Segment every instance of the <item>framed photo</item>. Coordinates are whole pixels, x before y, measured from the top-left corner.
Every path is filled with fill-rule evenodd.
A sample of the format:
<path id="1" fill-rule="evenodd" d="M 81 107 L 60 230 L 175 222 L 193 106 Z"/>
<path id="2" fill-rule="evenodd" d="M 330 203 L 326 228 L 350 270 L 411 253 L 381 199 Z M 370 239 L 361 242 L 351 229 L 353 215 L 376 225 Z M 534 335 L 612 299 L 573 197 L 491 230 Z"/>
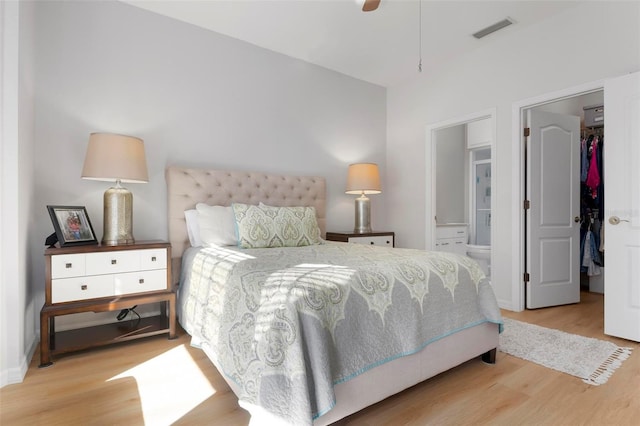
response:
<path id="1" fill-rule="evenodd" d="M 97 240 L 86 210 L 84 206 L 47 206 L 48 211 L 55 229 L 56 235 L 61 247 L 75 245 L 83 245 L 98 244 Z"/>

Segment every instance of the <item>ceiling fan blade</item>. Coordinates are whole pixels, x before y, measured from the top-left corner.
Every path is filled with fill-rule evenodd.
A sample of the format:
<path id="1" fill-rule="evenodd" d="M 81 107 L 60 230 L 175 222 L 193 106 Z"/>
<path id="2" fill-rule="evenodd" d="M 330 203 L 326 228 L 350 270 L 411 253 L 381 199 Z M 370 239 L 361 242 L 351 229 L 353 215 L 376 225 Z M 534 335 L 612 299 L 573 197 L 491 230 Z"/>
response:
<path id="1" fill-rule="evenodd" d="M 379 6 L 380 0 L 365 0 L 363 4 L 362 11 L 367 12 L 376 10 Z"/>

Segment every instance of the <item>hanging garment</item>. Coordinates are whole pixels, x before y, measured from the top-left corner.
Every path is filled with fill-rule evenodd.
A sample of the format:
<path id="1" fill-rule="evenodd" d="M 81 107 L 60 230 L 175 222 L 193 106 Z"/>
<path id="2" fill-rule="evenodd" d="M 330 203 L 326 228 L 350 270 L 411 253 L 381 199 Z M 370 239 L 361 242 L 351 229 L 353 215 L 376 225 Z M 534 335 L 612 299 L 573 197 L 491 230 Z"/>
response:
<path id="1" fill-rule="evenodd" d="M 598 187 L 600 183 L 600 174 L 598 168 L 598 149 L 597 151 L 598 138 L 595 138 L 592 144 L 591 149 L 591 158 L 588 171 L 587 178 L 585 183 L 590 190 L 592 198 L 595 199 L 598 193 Z"/>
<path id="2" fill-rule="evenodd" d="M 588 154 L 587 139 L 582 139 L 581 142 L 581 182 L 585 182 L 587 178 L 588 171 L 589 165 L 588 158 Z"/>
<path id="3" fill-rule="evenodd" d="M 587 267 L 583 266 L 584 262 L 584 257 L 585 249 L 584 251 L 586 234 L 587 230 L 583 227 L 581 227 L 580 230 L 580 249 L 579 253 L 580 259 L 579 266 L 580 264 L 580 272 L 587 272 Z"/>
<path id="4" fill-rule="evenodd" d="M 590 229 L 592 233 L 592 238 L 593 244 L 598 250 L 596 251 L 599 251 L 600 242 L 601 228 L 601 223 L 598 217 L 591 219 L 591 224 Z M 602 266 L 602 262 L 595 262 L 597 263 L 601 266 Z"/>
<path id="5" fill-rule="evenodd" d="M 592 231 L 588 230 L 585 236 L 583 260 L 582 266 L 587 267 L 587 276 L 595 276 L 601 274 L 601 270 L 600 265 L 596 264 L 592 256 L 594 252 L 595 245 L 593 244 Z M 597 253 L 597 249 L 595 252 Z"/>
<path id="6" fill-rule="evenodd" d="M 602 135 L 599 139 L 598 146 L 597 150 L 598 170 L 600 177 L 600 184 L 598 188 L 598 199 L 597 201 L 600 219 L 605 217 L 604 200 L 604 193 L 605 195 L 604 187 L 605 186 L 603 169 L 604 167 L 604 157 L 603 159 L 604 150 L 603 149 L 604 139 Z"/>
<path id="7" fill-rule="evenodd" d="M 599 241 L 593 231 L 591 231 L 590 247 L 589 245 L 589 247 L 591 251 L 591 258 L 594 264 L 599 266 L 603 266 L 603 263 L 600 256 L 599 249 Z"/>

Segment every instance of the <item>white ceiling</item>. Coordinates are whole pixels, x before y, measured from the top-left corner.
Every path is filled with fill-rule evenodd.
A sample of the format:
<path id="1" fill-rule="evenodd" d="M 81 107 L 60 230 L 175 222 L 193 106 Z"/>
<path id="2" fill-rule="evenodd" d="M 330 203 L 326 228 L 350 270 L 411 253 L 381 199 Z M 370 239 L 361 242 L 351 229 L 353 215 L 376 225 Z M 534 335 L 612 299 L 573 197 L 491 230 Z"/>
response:
<path id="1" fill-rule="evenodd" d="M 518 31 L 576 5 L 577 1 L 484 1 L 478 0 L 456 1 L 440 1 L 422 0 L 422 22 L 420 26 L 420 2 L 416 0 L 381 0 L 380 6 L 375 12 L 363 13 L 355 0 L 122 0 L 126 3 L 186 22 L 274 51 L 340 72 L 387 88 L 417 76 L 419 59 L 422 55 L 423 72 L 428 72 L 430 64 L 442 62 Z M 507 17 L 516 23 L 478 41 L 471 34 Z M 422 27 L 422 54 L 420 50 L 420 27 Z"/>

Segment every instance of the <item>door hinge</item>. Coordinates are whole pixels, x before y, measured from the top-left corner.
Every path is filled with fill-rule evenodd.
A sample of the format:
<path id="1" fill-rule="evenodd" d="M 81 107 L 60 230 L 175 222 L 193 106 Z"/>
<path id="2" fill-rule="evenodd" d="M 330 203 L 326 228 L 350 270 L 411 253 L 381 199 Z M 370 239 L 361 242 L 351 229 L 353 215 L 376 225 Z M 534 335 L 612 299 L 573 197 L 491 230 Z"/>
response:
<path id="1" fill-rule="evenodd" d="M 524 128 L 524 135 L 525 137 L 529 137 L 530 135 L 530 128 L 526 127 L 528 128 Z"/>
<path id="2" fill-rule="evenodd" d="M 530 281 L 530 277 L 529 273 L 526 273 L 525 271 L 523 278 L 524 282 L 527 283 Z"/>
<path id="3" fill-rule="evenodd" d="M 530 209 L 530 200 L 524 200 L 523 207 L 526 210 Z"/>

